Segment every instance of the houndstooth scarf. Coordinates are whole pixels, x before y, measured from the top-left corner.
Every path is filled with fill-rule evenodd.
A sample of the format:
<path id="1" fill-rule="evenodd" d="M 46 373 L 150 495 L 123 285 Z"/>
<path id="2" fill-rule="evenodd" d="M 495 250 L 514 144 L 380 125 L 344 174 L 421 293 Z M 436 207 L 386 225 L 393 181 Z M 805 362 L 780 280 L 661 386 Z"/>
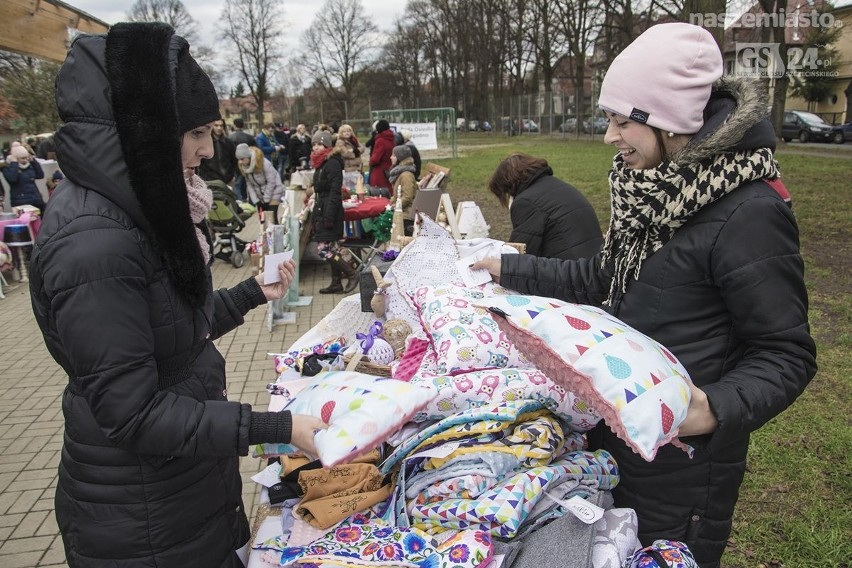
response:
<path id="1" fill-rule="evenodd" d="M 618 293 L 625 293 L 629 280 L 638 278 L 643 261 L 667 243 L 678 229 L 700 210 L 745 183 L 753 180 L 777 178 L 779 172 L 771 150 L 766 147 L 756 150 L 722 153 L 707 159 L 681 166 L 669 160 L 654 169 L 631 169 L 626 166 L 621 155 L 616 155 L 609 177 L 611 192 L 611 218 L 602 253 L 602 266 L 612 261 L 614 273 L 608 297 L 604 304 L 611 305 Z"/>

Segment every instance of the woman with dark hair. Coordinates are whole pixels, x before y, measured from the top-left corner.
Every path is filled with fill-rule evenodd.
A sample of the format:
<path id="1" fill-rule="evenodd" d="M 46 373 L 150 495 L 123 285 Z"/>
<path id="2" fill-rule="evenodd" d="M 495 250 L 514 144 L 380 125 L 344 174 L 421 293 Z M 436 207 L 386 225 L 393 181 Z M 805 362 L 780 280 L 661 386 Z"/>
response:
<path id="1" fill-rule="evenodd" d="M 280 282 L 263 285 L 263 275 L 250 278 L 229 289 L 213 290 L 209 267 L 211 251 L 205 221 L 213 195 L 194 170 L 213 153 L 212 124 L 220 118 L 218 98 L 212 83 L 189 53 L 189 45 L 162 23 L 118 23 L 104 36 L 78 36 L 56 78 L 56 104 L 64 123 L 55 136 L 60 165 L 67 178 L 46 211 L 31 260 L 30 287 L 34 314 L 50 354 L 69 376 L 62 401 L 65 430 L 54 508 L 70 568 L 198 566 L 243 568 L 237 550 L 247 545 L 251 533 L 243 503 L 239 459 L 254 444 L 290 442 L 315 454 L 313 435 L 323 424 L 315 418 L 282 412 L 254 412 L 249 404 L 227 400 L 226 363 L 213 342 L 242 323 L 248 310 L 284 296 L 296 271 L 292 260 L 277 266 Z"/>
<path id="2" fill-rule="evenodd" d="M 592 257 L 600 250 L 603 240 L 599 222 L 593 207 L 579 190 L 555 177 L 546 160 L 522 153 L 513 153 L 499 163 L 489 182 L 489 189 L 509 211 L 513 228 L 509 241 L 526 243 L 526 253 L 537 256 L 571 259 Z"/>
<path id="3" fill-rule="evenodd" d="M 604 141 L 617 149 L 609 175 L 612 215 L 602 252 L 590 259 L 564 260 L 510 254 L 474 263 L 474 268 L 486 268 L 504 286 L 526 293 L 603 307 L 622 321 L 666 346 L 688 370 L 691 380 L 689 410 L 677 433 L 681 440 L 695 449 L 691 456 L 671 444 L 660 447 L 653 461 L 647 463 L 602 423 L 590 435 L 590 445 L 608 450 L 619 464 L 620 481 L 613 493 L 616 506 L 634 508 L 639 518 L 639 538 L 645 547 L 658 538 L 685 541 L 702 568 L 718 567 L 732 528 L 733 513 L 745 473 L 750 434 L 791 405 L 816 373 L 816 347 L 809 332 L 808 303 L 796 218 L 768 182 L 780 175 L 773 154 L 777 136 L 767 116 L 770 105 L 762 84 L 749 79 L 723 76 L 723 59 L 717 43 L 706 29 L 682 22 L 652 26 L 615 57 L 601 85 L 599 104 L 610 120 Z"/>

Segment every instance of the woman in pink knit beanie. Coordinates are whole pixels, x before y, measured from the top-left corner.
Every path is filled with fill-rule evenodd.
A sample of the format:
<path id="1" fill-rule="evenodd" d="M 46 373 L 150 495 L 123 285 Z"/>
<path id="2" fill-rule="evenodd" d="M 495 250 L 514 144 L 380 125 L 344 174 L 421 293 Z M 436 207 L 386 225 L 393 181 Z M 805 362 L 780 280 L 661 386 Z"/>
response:
<path id="1" fill-rule="evenodd" d="M 684 541 L 702 568 L 718 568 L 731 530 L 733 513 L 744 474 L 750 434 L 791 405 L 816 373 L 816 349 L 809 332 L 806 293 L 796 219 L 769 183 L 780 175 L 773 153 L 777 136 L 767 117 L 771 105 L 760 83 L 744 78 L 723 76 L 722 54 L 709 31 L 683 22 L 652 26 L 615 58 L 602 83 L 599 104 L 610 121 L 604 140 L 617 150 L 609 175 L 612 215 L 602 251 L 592 259 L 563 260 L 511 254 L 478 262 L 473 268 L 486 268 L 503 286 L 523 292 L 602 307 L 627 324 L 665 345 L 686 368 L 692 381 L 688 412 L 678 431 L 681 441 L 694 447 L 692 457 L 671 444 L 660 447 L 652 462 L 645 461 L 601 423 L 589 435 L 590 447 L 608 450 L 619 464 L 620 483 L 613 491 L 616 506 L 636 509 L 639 521 L 639 538 L 645 546 L 658 539 Z"/>

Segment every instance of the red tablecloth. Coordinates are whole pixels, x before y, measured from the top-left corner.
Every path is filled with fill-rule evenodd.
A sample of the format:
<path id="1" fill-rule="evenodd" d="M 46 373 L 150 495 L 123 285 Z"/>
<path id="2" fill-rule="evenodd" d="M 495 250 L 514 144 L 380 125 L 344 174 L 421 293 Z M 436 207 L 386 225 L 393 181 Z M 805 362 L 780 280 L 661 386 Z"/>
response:
<path id="1" fill-rule="evenodd" d="M 41 218 L 36 215 L 31 215 L 25 214 L 25 217 L 7 220 L 0 220 L 0 241 L 2 241 L 4 237 L 4 230 L 6 225 L 12 225 L 29 224 L 30 229 L 34 238 L 37 237 L 41 223 Z"/>
<path id="2" fill-rule="evenodd" d="M 366 197 L 364 201 L 360 203 L 355 207 L 344 209 L 344 221 L 352 221 L 376 217 L 382 213 L 390 202 L 389 199 L 382 197 Z"/>

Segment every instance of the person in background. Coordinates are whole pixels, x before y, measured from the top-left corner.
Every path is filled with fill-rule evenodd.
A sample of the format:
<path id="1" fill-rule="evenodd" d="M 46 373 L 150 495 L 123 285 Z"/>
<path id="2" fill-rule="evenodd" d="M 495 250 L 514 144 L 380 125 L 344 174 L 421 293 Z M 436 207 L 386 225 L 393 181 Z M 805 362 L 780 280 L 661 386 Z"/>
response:
<path id="1" fill-rule="evenodd" d="M 46 205 L 36 184 L 36 180 L 44 179 L 45 175 L 41 166 L 38 161 L 22 144 L 12 146 L 8 162 L 3 171 L 3 175 L 8 183 L 10 190 L 10 203 L 13 208 L 24 205 L 30 205 L 38 208 L 43 215 Z M 0 185 L 0 192 L 4 191 Z"/>
<path id="2" fill-rule="evenodd" d="M 311 216 L 313 227 L 313 238 L 318 244 L 317 251 L 319 256 L 331 266 L 332 280 L 329 286 L 319 290 L 319 294 L 350 293 L 359 285 L 359 273 L 342 257 L 345 251 L 341 244 L 344 228 L 344 214 L 341 191 L 343 180 L 344 161 L 338 149 L 332 145 L 332 137 L 330 131 L 318 130 L 312 137 L 313 150 L 311 156 L 311 166 L 314 171 L 313 181 L 314 197 L 314 206 Z M 346 287 L 342 286 L 342 277 L 347 279 Z"/>
<path id="3" fill-rule="evenodd" d="M 234 130 L 229 135 L 229 137 L 236 147 L 238 144 L 246 144 L 250 146 L 256 145 L 256 140 L 252 135 L 244 131 L 245 125 L 244 120 L 239 117 L 233 118 L 233 124 Z"/>
<path id="4" fill-rule="evenodd" d="M 46 184 L 48 192 L 48 199 L 52 198 L 54 192 L 60 183 L 65 179 L 64 175 L 61 171 L 57 169 L 52 174 L 46 181 Z"/>
<path id="5" fill-rule="evenodd" d="M 42 160 L 56 160 L 56 155 L 55 146 L 52 134 L 41 141 L 36 150 L 36 157 Z"/>
<path id="6" fill-rule="evenodd" d="M 311 138 L 307 133 L 305 124 L 298 124 L 295 134 L 291 134 L 289 151 L 290 161 L 290 166 L 292 171 L 307 169 L 309 168 L 310 158 L 312 147 Z"/>
<path id="7" fill-rule="evenodd" d="M 414 221 L 411 217 L 411 208 L 419 186 L 415 177 L 415 168 L 410 147 L 404 144 L 393 148 L 391 159 L 392 166 L 388 174 L 389 180 L 394 188 L 394 193 L 390 204 L 395 210 L 397 201 L 401 201 L 401 206 L 404 216 L 404 234 L 410 237 L 413 233 Z"/>
<path id="8" fill-rule="evenodd" d="M 590 258 L 599 251 L 603 241 L 600 225 L 593 207 L 579 190 L 554 176 L 553 171 L 546 160 L 522 153 L 513 153 L 499 163 L 489 182 L 489 189 L 509 211 L 512 225 L 512 231 L 508 241 L 526 244 L 526 254 L 565 259 Z"/>
<path id="9" fill-rule="evenodd" d="M 256 143 L 263 153 L 265 158 L 270 161 L 277 170 L 278 153 L 280 150 L 280 145 L 278 144 L 274 134 L 275 126 L 273 123 L 267 123 L 262 130 L 256 137 Z"/>
<path id="10" fill-rule="evenodd" d="M 288 127 L 284 124 L 278 123 L 274 131 L 275 140 L 279 148 L 278 151 L 278 159 L 277 168 L 283 183 L 285 179 L 289 164 L 289 152 L 290 132 Z"/>
<path id="11" fill-rule="evenodd" d="M 369 160 L 370 171 L 369 180 L 369 186 L 376 188 L 384 188 L 390 191 L 389 196 L 393 194 L 393 189 L 387 177 L 387 173 L 391 167 L 391 156 L 395 143 L 394 133 L 391 129 L 387 120 L 381 119 L 376 122 L 376 132 Z"/>
<path id="12" fill-rule="evenodd" d="M 414 143 L 411 139 L 412 134 L 410 130 L 406 129 L 402 129 L 400 132 L 404 140 L 404 144 L 410 147 L 411 153 L 415 168 L 415 176 L 418 181 L 421 177 L 421 171 L 422 163 L 419 151 Z"/>
<path id="13" fill-rule="evenodd" d="M 237 174 L 237 163 L 235 155 L 235 146 L 233 142 L 225 133 L 224 121 L 221 119 L 214 121 L 212 129 L 213 157 L 202 159 L 197 173 L 204 181 L 218 180 L 230 186 L 234 181 Z"/>
<path id="14" fill-rule="evenodd" d="M 347 124 L 343 124 L 338 130 L 335 146 L 336 151 L 340 154 L 344 161 L 343 185 L 348 188 L 353 193 L 358 180 L 361 176 L 363 147 L 358 140 L 351 125 Z"/>
<path id="15" fill-rule="evenodd" d="M 748 78 L 723 77 L 723 57 L 711 33 L 700 27 L 681 22 L 651 26 L 613 60 L 601 84 L 599 104 L 610 121 L 603 140 L 618 149 L 609 175 L 612 215 L 602 252 L 590 259 L 564 260 L 517 254 L 477 261 L 473 268 L 486 268 L 505 287 L 522 292 L 600 306 L 622 321 L 666 346 L 688 370 L 692 385 L 688 411 L 676 434 L 695 449 L 692 457 L 671 444 L 660 447 L 653 462 L 645 462 L 603 424 L 590 433 L 590 447 L 608 450 L 619 465 L 620 482 L 613 492 L 616 507 L 630 507 L 638 513 L 640 540 L 644 546 L 659 538 L 686 542 L 702 568 L 717 568 L 731 532 L 733 514 L 746 467 L 750 434 L 784 410 L 802 393 L 816 372 L 816 347 L 808 329 L 808 300 L 796 221 L 789 207 L 766 181 L 779 177 L 773 152 L 777 137 L 767 115 L 770 106 L 764 86 Z"/>
<path id="16" fill-rule="evenodd" d="M 265 158 L 259 147 L 241 144 L 236 147 L 235 155 L 238 160 L 239 169 L 245 181 L 245 186 L 248 202 L 272 214 L 272 224 L 278 224 L 277 210 L 284 195 L 284 186 L 277 172 L 270 161 Z"/>
<path id="17" fill-rule="evenodd" d="M 213 154 L 211 131 L 220 111 L 214 86 L 190 55 L 188 43 L 163 23 L 116 23 L 103 35 L 81 35 L 74 41 L 56 79 L 56 102 L 63 124 L 55 136 L 60 165 L 67 178 L 46 211 L 32 256 L 29 281 L 33 312 L 48 350 L 70 379 L 61 399 L 65 431 L 55 498 L 56 515 L 69 568 L 136 568 L 142 566 L 206 566 L 243 568 L 238 550 L 249 542 L 250 529 L 243 503 L 239 460 L 254 444 L 290 442 L 314 454 L 313 432 L 325 426 L 315 418 L 283 412 L 255 412 L 249 404 L 227 400 L 226 363 L 213 342 L 244 322 L 248 310 L 284 296 L 296 270 L 292 260 L 276 267 L 281 282 L 263 286 L 261 276 L 249 278 L 230 289 L 213 290 L 210 268 L 210 241 L 203 222 L 213 197 L 194 169 Z"/>
<path id="18" fill-rule="evenodd" d="M 235 149 L 239 144 L 246 144 L 249 146 L 256 146 L 256 139 L 248 133 L 244 131 L 244 120 L 239 117 L 233 119 L 234 131 L 230 133 L 228 137 L 234 144 Z M 245 185 L 245 179 L 237 166 L 235 173 L 234 191 L 239 200 L 245 201 L 248 197 Z"/>

